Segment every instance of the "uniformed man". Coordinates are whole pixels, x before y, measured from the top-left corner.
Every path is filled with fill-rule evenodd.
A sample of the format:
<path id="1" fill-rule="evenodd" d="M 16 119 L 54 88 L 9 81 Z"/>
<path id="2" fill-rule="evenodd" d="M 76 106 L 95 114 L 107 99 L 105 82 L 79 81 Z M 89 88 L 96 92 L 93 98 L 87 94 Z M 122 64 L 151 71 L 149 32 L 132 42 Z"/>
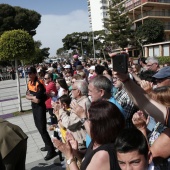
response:
<path id="1" fill-rule="evenodd" d="M 47 131 L 46 124 L 46 108 L 45 103 L 46 97 L 46 93 L 44 84 L 42 80 L 38 79 L 37 74 L 36 68 L 32 67 L 30 67 L 27 72 L 28 74 L 29 81 L 28 84 L 28 90 L 26 95 L 26 99 L 31 100 L 33 115 L 35 124 L 45 144 L 45 147 L 43 147 L 39 150 L 44 151 L 48 151 L 46 156 L 44 158 L 46 161 L 51 159 L 57 155 L 57 154 L 55 151 L 53 144 L 49 135 Z"/>

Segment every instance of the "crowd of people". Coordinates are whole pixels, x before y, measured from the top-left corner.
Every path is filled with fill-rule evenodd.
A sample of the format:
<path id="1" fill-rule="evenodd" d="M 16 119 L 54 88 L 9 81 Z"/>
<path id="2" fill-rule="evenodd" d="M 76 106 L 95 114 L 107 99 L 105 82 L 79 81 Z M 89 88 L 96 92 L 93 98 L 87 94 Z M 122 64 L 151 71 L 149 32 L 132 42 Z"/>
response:
<path id="1" fill-rule="evenodd" d="M 44 147 L 40 151 L 48 151 L 44 159 L 49 160 L 58 155 L 60 156 L 60 160 L 64 167 L 71 170 L 92 170 L 97 169 L 110 170 L 166 170 L 170 169 L 169 161 L 170 153 L 170 67 L 168 63 L 162 66 L 160 66 L 157 57 L 139 58 L 138 63 L 128 62 L 128 73 L 115 72 L 111 60 L 117 55 L 111 52 L 109 60 L 91 59 L 84 61 L 80 61 L 78 54 L 74 55 L 70 61 L 61 61 L 56 63 L 45 65 L 36 65 L 36 67 L 29 67 L 27 71 L 29 80 L 28 85 L 28 90 L 26 94 L 26 98 L 31 101 L 34 121 L 44 143 Z M 47 127 L 55 133 L 51 138 L 47 131 Z M 65 157 L 62 159 L 61 151 Z"/>

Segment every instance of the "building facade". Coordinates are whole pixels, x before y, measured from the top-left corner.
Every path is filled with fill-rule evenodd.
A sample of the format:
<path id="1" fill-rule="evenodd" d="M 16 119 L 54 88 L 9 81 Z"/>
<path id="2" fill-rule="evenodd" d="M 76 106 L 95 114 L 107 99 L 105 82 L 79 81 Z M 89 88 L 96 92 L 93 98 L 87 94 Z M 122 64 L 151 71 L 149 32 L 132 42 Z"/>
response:
<path id="1" fill-rule="evenodd" d="M 94 31 L 104 30 L 105 29 L 104 26 L 104 19 L 109 17 L 107 12 L 109 7 L 109 0 L 88 0 L 87 3 L 88 3 L 88 7 L 89 19 L 91 30 Z"/>
<path id="2" fill-rule="evenodd" d="M 123 5 L 125 7 L 125 11 L 131 20 L 133 24 L 134 29 L 135 29 L 142 24 L 143 24 L 146 19 L 158 19 L 163 22 L 165 29 L 165 43 L 163 42 L 158 45 L 159 44 L 150 45 L 143 47 L 145 52 L 145 57 L 151 56 L 152 54 L 158 56 L 166 56 L 170 55 L 169 49 L 170 33 L 170 0 L 121 0 L 123 1 L 119 3 L 115 6 L 119 5 Z M 104 27 L 104 18 L 109 18 L 109 14 L 107 13 L 110 3 L 111 5 L 112 0 L 88 0 L 89 21 L 90 22 L 92 31 L 102 30 L 106 29 Z M 135 56 L 136 58 L 139 54 L 139 51 L 132 47 L 133 48 L 129 48 L 129 52 L 131 56 Z M 119 50 L 120 49 L 115 49 L 115 51 Z M 159 53 L 158 50 L 158 46 L 159 48 Z"/>
<path id="3" fill-rule="evenodd" d="M 147 19 L 157 19 L 163 22 L 165 29 L 165 40 L 168 41 L 170 40 L 170 0 L 125 0 L 121 2 L 125 8 L 125 12 L 128 12 L 128 15 L 134 24 L 134 28 L 135 28 L 142 24 Z"/>

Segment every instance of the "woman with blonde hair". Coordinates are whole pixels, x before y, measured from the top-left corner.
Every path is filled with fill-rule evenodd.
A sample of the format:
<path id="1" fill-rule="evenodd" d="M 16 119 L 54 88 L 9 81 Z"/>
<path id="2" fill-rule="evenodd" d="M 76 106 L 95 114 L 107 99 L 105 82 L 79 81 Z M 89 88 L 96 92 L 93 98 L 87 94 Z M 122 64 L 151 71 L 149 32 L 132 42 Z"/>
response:
<path id="1" fill-rule="evenodd" d="M 159 87 L 154 89 L 149 93 L 149 97 L 158 102 L 159 103 L 160 103 L 167 107 L 170 107 L 170 86 L 161 86 L 163 87 Z"/>

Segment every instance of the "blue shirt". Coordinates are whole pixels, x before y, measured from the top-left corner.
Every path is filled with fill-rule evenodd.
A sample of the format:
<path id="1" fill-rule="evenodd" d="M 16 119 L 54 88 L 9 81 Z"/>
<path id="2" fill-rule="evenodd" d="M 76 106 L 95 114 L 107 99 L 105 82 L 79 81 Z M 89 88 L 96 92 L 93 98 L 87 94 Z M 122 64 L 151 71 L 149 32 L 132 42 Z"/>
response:
<path id="1" fill-rule="evenodd" d="M 125 115 L 125 111 L 122 107 L 116 100 L 114 97 L 112 97 L 109 99 L 109 103 L 110 102 L 116 105 L 119 109 L 125 118 L 126 113 Z"/>
<path id="2" fill-rule="evenodd" d="M 125 115 L 125 111 L 124 110 L 121 106 L 116 100 L 114 97 L 112 97 L 109 99 L 109 103 L 110 102 L 116 105 L 119 109 L 123 115 Z M 91 139 L 90 137 L 87 133 L 86 135 L 86 145 L 87 149 L 89 145 L 91 141 Z"/>

